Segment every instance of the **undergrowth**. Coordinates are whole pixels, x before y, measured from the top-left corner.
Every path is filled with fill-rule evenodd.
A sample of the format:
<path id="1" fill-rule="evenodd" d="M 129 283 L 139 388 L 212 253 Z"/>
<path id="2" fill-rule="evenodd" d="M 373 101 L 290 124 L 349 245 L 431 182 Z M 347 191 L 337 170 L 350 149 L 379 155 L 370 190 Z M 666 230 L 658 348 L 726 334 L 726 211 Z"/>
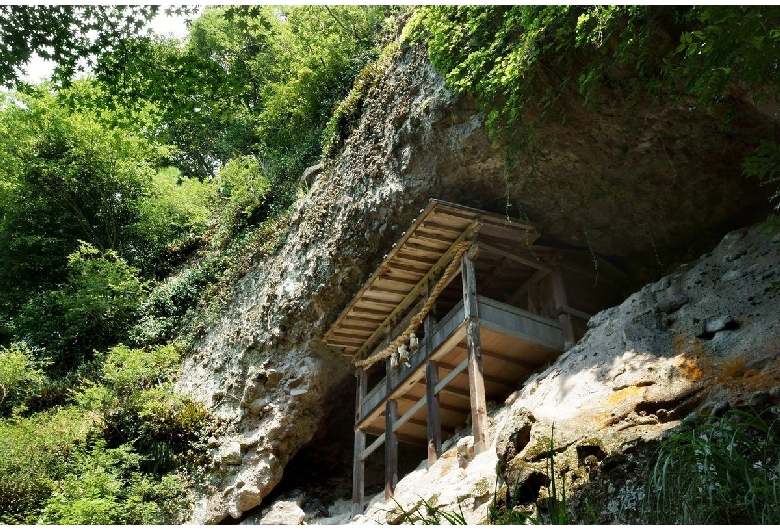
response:
<path id="1" fill-rule="evenodd" d="M 644 512 L 650 522 L 664 524 L 780 524 L 780 436 L 777 410 L 773 407 L 760 414 L 752 410 L 732 410 L 722 418 L 707 418 L 703 424 L 688 431 L 676 434 L 661 443 L 655 460 L 650 469 L 646 489 Z"/>

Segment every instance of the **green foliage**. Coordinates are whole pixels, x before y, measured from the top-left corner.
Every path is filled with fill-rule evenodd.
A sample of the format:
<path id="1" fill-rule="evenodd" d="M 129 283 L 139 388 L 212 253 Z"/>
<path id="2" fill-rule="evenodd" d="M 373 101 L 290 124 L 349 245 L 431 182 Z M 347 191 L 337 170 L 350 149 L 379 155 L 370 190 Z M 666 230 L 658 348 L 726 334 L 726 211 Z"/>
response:
<path id="1" fill-rule="evenodd" d="M 94 419 L 71 408 L 48 410 L 27 418 L 19 417 L 0 420 L 0 516 L 0 524 L 32 524 L 36 522 L 38 509 L 56 487 L 56 482 L 64 477 L 68 470 L 67 461 L 79 445 L 85 443 L 94 429 Z"/>
<path id="2" fill-rule="evenodd" d="M 45 377 L 40 367 L 40 363 L 35 360 L 34 353 L 25 342 L 12 344 L 8 347 L 0 347 L 0 411 L 9 410 L 14 405 L 22 401 L 25 397 L 36 393 L 38 389 L 45 381 Z"/>
<path id="3" fill-rule="evenodd" d="M 404 524 L 441 525 L 441 524 L 460 525 L 467 525 L 467 523 L 461 509 L 458 513 L 440 509 L 432 505 L 426 500 L 421 498 L 421 505 L 417 505 L 413 511 L 404 509 L 396 500 L 397 510 L 400 514 Z"/>
<path id="4" fill-rule="evenodd" d="M 177 508 L 185 508 L 187 504 L 186 477 L 179 475 L 167 475 L 157 481 L 139 472 L 140 458 L 128 444 L 112 449 L 106 448 L 105 443 L 99 442 L 88 451 L 81 450 L 76 452 L 70 464 L 72 471 L 65 476 L 46 504 L 37 524 L 157 524 L 175 521 Z"/>
<path id="5" fill-rule="evenodd" d="M 416 12 L 410 35 L 427 40 L 430 59 L 456 90 L 473 95 L 488 114 L 488 124 L 493 137 L 511 137 L 530 109 L 538 109 L 545 113 L 553 109 L 559 97 L 576 89 L 588 106 L 597 104 L 597 89 L 604 88 L 629 100 L 644 90 L 659 94 L 662 89 L 678 95 L 690 95 L 706 107 L 722 100 L 733 83 L 743 83 L 758 94 L 776 95 L 778 73 L 774 63 L 780 43 L 780 10 L 773 6 L 713 6 L 691 7 L 627 6 L 433 6 L 421 8 Z M 664 43 L 664 34 L 672 38 L 672 44 Z"/>
<path id="6" fill-rule="evenodd" d="M 724 418 L 707 418 L 702 425 L 673 435 L 661 443 L 656 458 L 649 471 L 649 478 L 646 489 L 644 511 L 652 522 L 666 524 L 778 524 L 780 520 L 780 493 L 777 482 L 780 472 L 780 438 L 777 431 L 777 410 L 770 409 L 762 414 L 751 411 L 732 410 Z"/>
<path id="7" fill-rule="evenodd" d="M 147 351 L 136 349 L 132 349 L 120 344 L 110 349 L 104 359 L 102 365 L 102 378 L 115 392 L 121 395 L 129 394 L 134 391 L 147 390 L 167 381 L 174 375 L 178 368 L 180 358 L 179 353 L 174 345 L 162 345 Z"/>
<path id="8" fill-rule="evenodd" d="M 244 156 L 232 159 L 220 171 L 218 177 L 221 185 L 219 190 L 221 219 L 220 227 L 229 230 L 228 235 L 233 235 L 241 229 L 254 218 L 264 218 L 267 214 L 267 209 L 262 208 L 266 203 L 270 189 L 270 184 L 267 178 L 262 174 L 259 161 L 254 156 Z"/>
<path id="9" fill-rule="evenodd" d="M 139 202 L 139 219 L 128 227 L 128 236 L 131 243 L 128 254 L 133 263 L 148 274 L 167 274 L 182 258 L 182 254 L 198 242 L 211 224 L 212 216 L 210 204 L 215 192 L 213 182 L 183 177 L 178 169 L 169 167 L 157 172 L 153 178 L 149 193 Z"/>
<path id="10" fill-rule="evenodd" d="M 15 332 L 37 347 L 43 348 L 52 361 L 54 370 L 62 373 L 75 368 L 90 358 L 94 350 L 104 349 L 117 342 L 126 332 L 144 295 L 145 285 L 137 276 L 138 271 L 119 258 L 114 251 L 101 252 L 88 243 L 81 242 L 80 248 L 68 257 L 68 282 L 59 289 L 45 292 L 33 297 L 22 309 L 14 322 Z"/>
<path id="11" fill-rule="evenodd" d="M 18 69 L 27 64 L 35 53 L 46 59 L 51 59 L 57 63 L 60 77 L 69 78 L 77 71 L 83 71 L 84 67 L 78 61 L 83 59 L 92 60 L 94 55 L 122 44 L 122 40 L 142 30 L 158 12 L 160 6 L 56 5 L 0 5 L 0 42 L 4 43 L 0 51 L 0 84 L 9 85 L 18 82 Z"/>
<path id="12" fill-rule="evenodd" d="M 746 158 L 743 164 L 743 174 L 747 177 L 751 177 L 758 178 L 761 185 L 769 185 L 774 187 L 770 200 L 774 203 L 774 207 L 775 211 L 780 211 L 780 171 L 780 146 L 775 142 L 766 140 L 761 143 L 754 153 Z M 776 214 L 771 214 L 769 220 L 769 225 L 776 229 L 780 228 L 780 217 Z"/>

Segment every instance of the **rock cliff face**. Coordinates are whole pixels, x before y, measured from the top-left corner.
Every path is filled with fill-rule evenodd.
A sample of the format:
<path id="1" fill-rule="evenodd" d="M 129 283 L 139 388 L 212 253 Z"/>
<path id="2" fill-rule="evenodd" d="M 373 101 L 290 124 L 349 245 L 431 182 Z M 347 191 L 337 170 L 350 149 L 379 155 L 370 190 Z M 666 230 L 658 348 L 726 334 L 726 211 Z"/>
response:
<path id="1" fill-rule="evenodd" d="M 739 178 L 741 158 L 762 138 L 778 136 L 776 124 L 748 106 L 732 101 L 733 119 L 727 126 L 701 112 L 655 102 L 623 109 L 618 101 L 592 112 L 583 110 L 572 100 L 567 123 L 538 126 L 533 148 L 509 168 L 501 148 L 490 145 L 481 115 L 469 98 L 453 95 L 427 61 L 423 48 L 402 46 L 365 97 L 362 116 L 337 157 L 327 162 L 294 214 L 285 244 L 276 256 L 256 266 L 233 288 L 231 306 L 198 342 L 185 364 L 178 388 L 206 404 L 223 423 L 223 433 L 210 442 L 215 463 L 190 519 L 196 523 L 213 523 L 242 514 L 259 505 L 279 481 L 286 464 L 311 439 L 333 408 L 353 408 L 353 400 L 334 400 L 344 385 L 353 384 L 349 363 L 320 340 L 326 329 L 431 196 L 536 221 L 548 242 L 585 248 L 618 258 L 634 272 L 639 284 L 682 256 L 693 257 L 717 236 L 762 216 L 767 202 L 753 182 Z M 647 354 L 659 344 L 676 346 L 678 354 L 697 347 L 690 340 L 715 344 L 722 340 L 716 319 L 723 318 L 723 330 L 739 322 L 736 312 L 723 310 L 694 325 L 683 317 L 694 296 L 685 291 L 675 300 L 670 287 L 653 291 L 655 297 L 669 297 L 670 311 L 651 312 L 623 328 L 611 323 L 618 313 L 605 313 L 599 326 L 614 326 L 614 344 L 595 357 L 578 346 L 565 357 L 584 378 L 613 381 L 624 370 L 616 396 L 611 424 L 656 421 L 665 425 L 683 414 L 675 403 L 636 409 L 633 399 L 658 400 L 653 386 L 637 381 Z M 560 403 L 591 383 L 548 373 L 544 380 L 557 377 L 559 384 L 540 386 L 526 406 L 535 411 L 561 410 Z M 657 369 L 671 378 L 684 373 L 680 358 L 666 356 Z M 713 339 L 688 337 L 700 323 Z M 678 339 L 673 326 L 690 326 Z"/>

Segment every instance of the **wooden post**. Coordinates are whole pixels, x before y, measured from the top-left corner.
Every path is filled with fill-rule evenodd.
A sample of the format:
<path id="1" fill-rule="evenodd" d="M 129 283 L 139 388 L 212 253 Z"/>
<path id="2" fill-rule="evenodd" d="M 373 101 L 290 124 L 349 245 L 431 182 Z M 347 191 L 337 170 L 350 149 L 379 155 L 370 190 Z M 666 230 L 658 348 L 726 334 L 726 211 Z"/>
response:
<path id="1" fill-rule="evenodd" d="M 353 474 L 353 496 L 352 513 L 353 517 L 363 513 L 364 502 L 365 462 L 361 456 L 366 446 L 366 436 L 364 432 L 359 429 L 355 428 L 354 445 Z M 362 404 L 365 398 L 367 390 L 367 376 L 366 371 L 362 368 L 357 368 L 356 373 L 357 382 L 356 387 L 356 401 L 355 424 L 360 420 Z"/>
<path id="2" fill-rule="evenodd" d="M 479 454 L 487 449 L 489 445 L 487 433 L 487 411 L 481 351 L 480 329 L 478 312 L 475 271 L 473 260 L 470 256 L 472 249 L 462 256 L 462 271 L 465 318 L 468 323 L 466 332 L 468 356 L 468 372 L 473 433 L 475 454 Z"/>
<path id="3" fill-rule="evenodd" d="M 568 302 L 562 275 L 560 268 L 556 262 L 553 268 L 552 281 L 553 289 L 554 303 L 556 310 L 559 314 L 558 319 L 561 324 L 564 338 L 565 350 L 571 349 L 576 342 L 570 314 L 560 312 L 566 307 L 568 307 Z"/>
<path id="4" fill-rule="evenodd" d="M 428 469 L 435 463 L 442 452 L 441 427 L 440 399 L 439 394 L 435 392 L 435 388 L 439 381 L 438 363 L 429 360 L 426 365 L 426 397 L 427 419 L 428 459 L 427 463 Z M 433 330 L 435 323 L 434 317 L 429 313 L 424 320 L 424 327 L 426 355 L 432 354 L 433 340 Z"/>
<path id="5" fill-rule="evenodd" d="M 398 418 L 397 400 L 387 399 L 386 406 L 385 448 L 385 499 L 386 501 L 393 497 L 395 488 L 398 481 L 398 443 L 397 436 L 394 430 L 394 425 Z M 386 378 L 387 390 L 388 399 L 392 389 L 392 372 L 390 368 L 390 360 L 386 362 L 388 377 Z"/>

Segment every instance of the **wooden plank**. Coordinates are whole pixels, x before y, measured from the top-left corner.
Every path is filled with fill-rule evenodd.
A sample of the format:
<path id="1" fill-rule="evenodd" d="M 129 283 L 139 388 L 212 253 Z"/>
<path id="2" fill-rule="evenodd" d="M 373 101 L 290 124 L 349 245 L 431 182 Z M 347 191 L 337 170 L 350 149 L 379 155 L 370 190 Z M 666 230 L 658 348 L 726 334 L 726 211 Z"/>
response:
<path id="1" fill-rule="evenodd" d="M 481 351 L 476 279 L 474 263 L 467 253 L 462 258 L 464 309 L 468 321 L 466 330 L 467 346 L 468 375 L 472 418 L 472 432 L 474 439 L 475 454 L 480 454 L 488 448 L 487 417 L 487 409 Z"/>
<path id="2" fill-rule="evenodd" d="M 468 359 L 466 358 L 446 376 L 437 384 L 434 386 L 434 390 L 437 394 L 442 392 L 445 387 L 456 377 L 462 373 L 467 368 L 468 364 Z"/>
<path id="3" fill-rule="evenodd" d="M 517 385 L 517 381 L 498 378 L 494 376 L 483 375 L 484 382 L 492 383 L 514 389 Z M 448 364 L 440 363 L 439 364 L 440 367 L 446 369 L 452 369 L 456 367 Z M 507 361 L 514 364 L 523 365 L 534 367 L 528 363 L 521 363 L 523 362 L 516 363 L 514 359 Z M 483 351 L 483 358 L 486 357 L 484 350 Z"/>
<path id="4" fill-rule="evenodd" d="M 488 350 L 482 348 L 482 354 L 483 358 L 489 357 L 495 359 L 525 368 L 530 370 L 534 370 L 537 366 L 536 364 L 530 363 L 517 358 L 508 356 L 504 354 Z"/>
<path id="5" fill-rule="evenodd" d="M 361 303 L 366 303 L 372 305 L 386 306 L 393 307 L 397 304 L 397 301 L 384 299 L 368 296 L 364 296 L 361 301 Z"/>
<path id="6" fill-rule="evenodd" d="M 405 423 L 408 422 L 414 423 L 415 422 L 412 418 L 412 416 L 425 406 L 427 402 L 426 396 L 424 396 L 419 400 L 402 416 L 393 424 L 393 430 L 396 431 Z M 424 421 L 419 423 L 422 425 L 425 425 Z"/>
<path id="7" fill-rule="evenodd" d="M 366 436 L 364 432 L 356 428 L 354 438 L 353 473 L 353 485 L 352 516 L 362 514 L 364 507 L 365 460 L 363 453 L 365 449 Z M 362 404 L 366 394 L 367 378 L 367 374 L 361 367 L 356 370 L 357 385 L 356 383 L 356 423 L 357 423 Z"/>
<path id="8" fill-rule="evenodd" d="M 362 288 L 358 291 L 350 302 L 336 319 L 334 323 L 322 339 L 325 343 L 329 342 L 329 338 L 332 331 L 336 329 L 349 314 L 353 306 L 367 289 L 374 283 L 374 281 L 380 278 L 383 267 L 392 257 L 392 250 L 390 253 L 377 268 L 372 275 L 364 284 Z M 431 201 L 420 213 L 409 230 L 404 233 L 394 246 L 396 248 L 400 248 L 409 237 L 414 230 L 436 206 L 435 202 Z"/>
<path id="9" fill-rule="evenodd" d="M 487 244 L 480 240 L 479 244 L 480 248 L 485 251 L 491 253 L 510 259 L 517 262 L 537 269 L 542 271 L 551 272 L 551 268 L 539 261 L 526 258 L 491 245 Z"/>
<path id="10" fill-rule="evenodd" d="M 428 289 L 428 284 L 439 271 L 444 269 L 451 261 L 454 255 L 456 246 L 469 238 L 480 226 L 478 222 L 473 222 L 458 238 L 442 256 L 433 267 L 431 267 L 427 274 L 421 278 L 417 284 L 385 319 L 384 323 L 376 330 L 355 355 L 355 359 L 358 360 L 373 347 L 376 341 L 382 332 L 383 327 L 392 322 L 395 317 L 407 309 L 420 293 L 424 289 Z"/>
<path id="11" fill-rule="evenodd" d="M 426 364 L 426 389 L 427 419 L 428 453 L 427 466 L 430 467 L 434 463 L 442 453 L 441 422 L 441 406 L 439 394 L 435 392 L 435 388 L 439 381 L 439 371 L 436 362 L 429 360 Z M 424 328 L 425 344 L 428 352 L 432 352 L 433 348 L 433 337 L 435 325 L 435 318 L 430 314 L 424 319 Z"/>
<path id="12" fill-rule="evenodd" d="M 387 271 L 397 273 L 399 272 L 411 275 L 424 275 L 430 270 L 430 266 L 410 264 L 402 263 L 395 259 L 387 265 Z M 383 277 L 385 274 L 383 270 Z"/>
<path id="13" fill-rule="evenodd" d="M 385 439 L 385 432 L 379 435 L 377 439 L 367 448 L 360 454 L 360 459 L 364 460 L 374 452 L 378 447 L 384 443 Z"/>
<path id="14" fill-rule="evenodd" d="M 397 295 L 405 296 L 407 294 L 407 290 L 394 288 L 389 287 L 380 285 L 373 285 L 366 291 L 372 292 L 370 291 L 376 292 Z"/>
<path id="15" fill-rule="evenodd" d="M 400 260 L 409 261 L 417 263 L 427 263 L 429 266 L 434 265 L 440 255 L 440 252 L 432 253 L 434 252 L 411 249 L 408 249 L 404 252 L 399 251 L 394 258 L 394 260 Z"/>
<path id="16" fill-rule="evenodd" d="M 361 307 L 357 306 L 353 306 L 352 310 L 355 314 L 364 315 L 385 315 L 388 313 L 385 311 L 379 310 Z M 334 331 L 331 335 L 338 332 L 339 331 Z"/>

